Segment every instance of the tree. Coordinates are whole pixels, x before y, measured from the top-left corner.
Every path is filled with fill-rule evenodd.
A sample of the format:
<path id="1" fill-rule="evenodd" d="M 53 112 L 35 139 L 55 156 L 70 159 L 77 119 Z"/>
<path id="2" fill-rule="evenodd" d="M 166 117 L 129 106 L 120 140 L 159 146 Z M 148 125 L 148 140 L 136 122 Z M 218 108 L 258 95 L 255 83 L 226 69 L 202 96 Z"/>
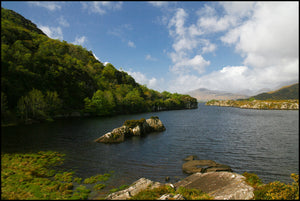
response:
<path id="1" fill-rule="evenodd" d="M 45 102 L 46 100 L 47 113 L 51 116 L 58 113 L 59 109 L 61 109 L 62 105 L 62 101 L 61 100 L 58 96 L 57 92 L 56 91 L 52 92 L 51 91 L 47 91 L 46 93 Z"/>
<path id="2" fill-rule="evenodd" d="M 133 113 L 146 111 L 145 107 L 144 100 L 140 95 L 138 90 L 137 89 L 133 89 L 135 90 L 130 91 L 125 97 L 123 102 L 125 107 L 128 111 Z"/>
<path id="3" fill-rule="evenodd" d="M 37 90 L 38 89 L 33 89 L 33 90 L 29 92 L 27 96 L 23 96 L 19 99 L 18 103 L 17 108 L 22 119 L 26 121 L 30 118 L 38 120 L 46 119 L 47 118 L 46 111 L 47 105 L 44 99 L 44 96 L 41 91 Z"/>
<path id="4" fill-rule="evenodd" d="M 113 95 L 111 92 L 107 91 L 104 92 L 100 90 L 97 90 L 94 94 L 92 98 L 93 99 L 86 98 L 84 99 L 85 103 L 85 110 L 90 113 L 94 115 L 101 116 L 111 115 L 115 106 L 115 102 L 113 96 Z"/>

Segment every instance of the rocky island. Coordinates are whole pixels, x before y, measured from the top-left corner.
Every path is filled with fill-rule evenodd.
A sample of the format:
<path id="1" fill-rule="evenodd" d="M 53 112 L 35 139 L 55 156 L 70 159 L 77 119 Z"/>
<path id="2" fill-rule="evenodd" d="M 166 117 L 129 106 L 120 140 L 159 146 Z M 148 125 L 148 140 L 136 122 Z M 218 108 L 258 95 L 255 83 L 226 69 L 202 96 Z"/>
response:
<path id="1" fill-rule="evenodd" d="M 236 107 L 244 109 L 253 109 L 272 110 L 299 110 L 299 100 L 213 100 L 206 102 L 205 106 L 206 105 L 213 106 L 232 107 Z"/>
<path id="2" fill-rule="evenodd" d="M 97 139 L 96 138 L 95 142 L 108 143 L 118 143 L 122 142 L 127 138 L 133 136 L 140 136 L 153 132 L 160 132 L 165 130 L 165 127 L 161 121 L 157 116 L 149 118 L 147 120 L 143 118 L 139 120 L 128 120 L 124 122 L 123 126 L 116 128 Z"/>

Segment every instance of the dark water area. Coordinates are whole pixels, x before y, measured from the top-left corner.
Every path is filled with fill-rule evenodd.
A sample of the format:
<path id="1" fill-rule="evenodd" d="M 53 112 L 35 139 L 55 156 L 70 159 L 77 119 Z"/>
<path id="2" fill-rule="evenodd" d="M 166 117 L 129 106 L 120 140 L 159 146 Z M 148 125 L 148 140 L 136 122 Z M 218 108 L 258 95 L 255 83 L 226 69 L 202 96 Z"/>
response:
<path id="1" fill-rule="evenodd" d="M 66 154 L 64 168 L 74 170 L 79 177 L 85 178 L 97 174 L 102 174 L 115 171 L 110 181 L 115 187 L 125 184 L 129 184 L 142 177 L 157 181 L 164 182 L 166 177 L 171 177 L 170 183 L 189 175 L 182 172 L 183 159 L 190 155 L 197 155 L 199 159 L 207 159 L 231 166 L 234 172 L 241 174 L 247 172 L 255 173 L 266 183 L 277 180 L 288 183 L 293 181 L 290 177 L 291 172 L 299 174 L 299 111 L 271 110 L 257 110 L 210 106 L 200 103 L 198 109 L 168 111 L 119 116 L 103 118 L 82 118 L 62 119 L 54 122 L 2 128 L 1 137 L 1 153 L 23 153 L 52 150 Z M 132 119 L 150 118 L 152 116 L 158 116 L 166 127 L 166 132 L 152 133 L 144 137 L 133 137 L 120 144 L 105 144 L 93 142 L 95 139 L 123 124 L 125 120 Z"/>

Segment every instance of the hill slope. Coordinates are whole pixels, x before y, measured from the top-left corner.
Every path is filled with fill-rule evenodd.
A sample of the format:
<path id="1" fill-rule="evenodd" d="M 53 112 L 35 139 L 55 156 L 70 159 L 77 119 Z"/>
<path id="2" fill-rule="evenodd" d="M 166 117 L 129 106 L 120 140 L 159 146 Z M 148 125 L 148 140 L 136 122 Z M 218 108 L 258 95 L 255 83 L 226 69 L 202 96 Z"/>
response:
<path id="1" fill-rule="evenodd" d="M 186 93 L 193 97 L 194 97 L 199 101 L 208 101 L 213 99 L 218 100 L 230 100 L 247 98 L 248 96 L 240 94 L 237 94 L 226 92 L 214 90 L 209 90 L 204 88 L 200 88 Z"/>
<path id="2" fill-rule="evenodd" d="M 68 43 L 65 41 L 55 40 L 48 37 L 31 22 L 20 15 L 11 10 L 1 8 L 1 123 L 16 121 L 40 120 L 52 118 L 59 115 L 67 115 L 76 112 L 86 113 L 99 116 L 173 109 L 193 108 L 197 107 L 197 100 L 187 95 L 173 94 L 166 92 L 161 93 L 150 89 L 135 82 L 133 78 L 125 72 L 119 71 L 111 64 L 104 65 L 94 57 L 92 52 L 87 50 L 81 46 Z"/>
<path id="3" fill-rule="evenodd" d="M 295 99 L 299 99 L 299 83 L 296 83 L 296 84 L 285 86 L 277 90 L 265 93 L 262 93 L 255 96 L 250 97 L 253 98 L 257 100 L 286 100 Z"/>

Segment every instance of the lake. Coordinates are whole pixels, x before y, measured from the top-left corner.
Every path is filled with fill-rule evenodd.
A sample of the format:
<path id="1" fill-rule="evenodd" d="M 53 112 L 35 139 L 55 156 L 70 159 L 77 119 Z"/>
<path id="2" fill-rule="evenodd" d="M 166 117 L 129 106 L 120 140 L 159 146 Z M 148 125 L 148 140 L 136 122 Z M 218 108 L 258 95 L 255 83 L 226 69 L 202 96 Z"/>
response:
<path id="1" fill-rule="evenodd" d="M 168 111 L 116 116 L 103 118 L 77 118 L 57 120 L 53 122 L 2 128 L 1 139 L 1 149 L 2 153 L 45 151 L 49 150 L 61 152 L 66 154 L 64 168 L 74 170 L 78 176 L 85 178 L 97 174 L 102 174 L 115 171 L 110 181 L 116 187 L 123 184 L 129 184 L 142 177 L 156 181 L 165 182 L 165 177 L 170 177 L 170 182 L 174 182 L 189 175 L 182 172 L 183 159 L 190 155 L 197 155 L 199 159 L 207 159 L 231 166 L 232 170 L 237 173 L 251 172 L 256 174 L 266 183 L 277 180 L 288 183 L 293 181 L 290 177 L 291 172 L 299 174 L 299 111 L 273 110 L 259 110 L 243 109 L 227 107 L 207 106 L 200 102 L 198 109 Z M 162 132 L 149 134 L 143 137 L 133 137 L 120 144 L 105 144 L 93 142 L 95 139 L 123 124 L 125 120 L 132 119 L 150 118 L 157 115 L 166 127 L 166 131 Z"/>

